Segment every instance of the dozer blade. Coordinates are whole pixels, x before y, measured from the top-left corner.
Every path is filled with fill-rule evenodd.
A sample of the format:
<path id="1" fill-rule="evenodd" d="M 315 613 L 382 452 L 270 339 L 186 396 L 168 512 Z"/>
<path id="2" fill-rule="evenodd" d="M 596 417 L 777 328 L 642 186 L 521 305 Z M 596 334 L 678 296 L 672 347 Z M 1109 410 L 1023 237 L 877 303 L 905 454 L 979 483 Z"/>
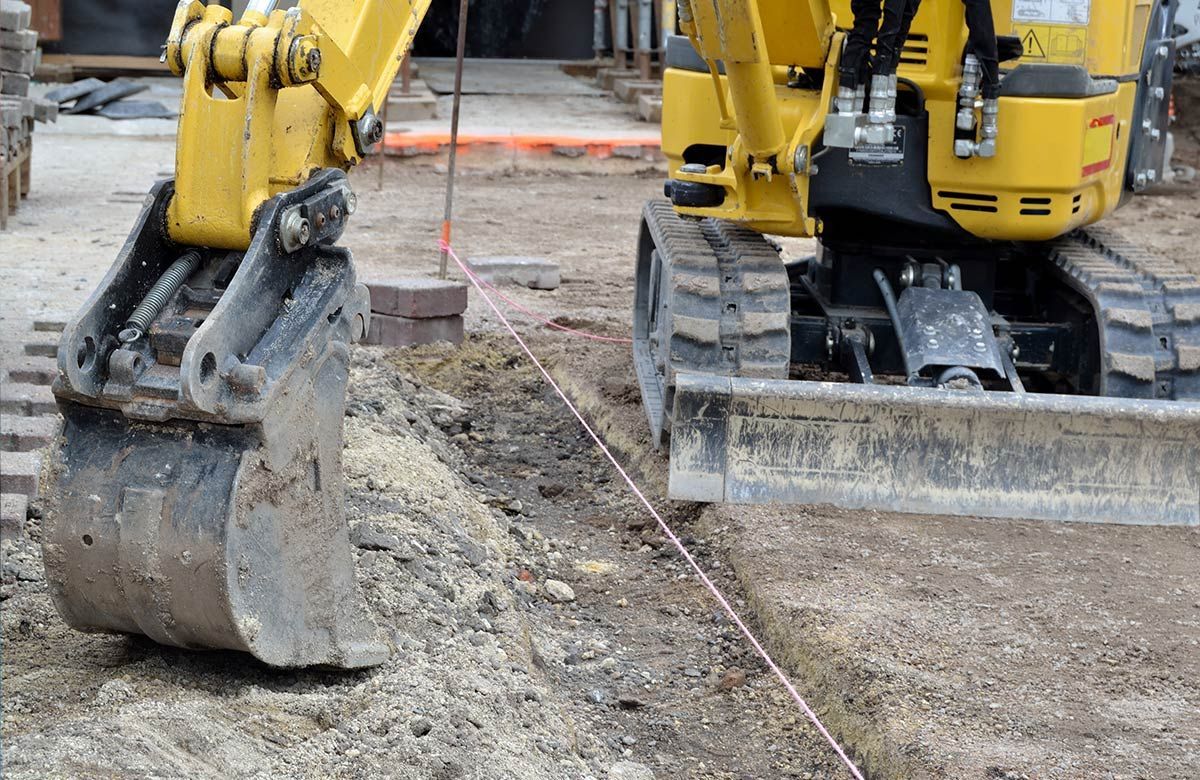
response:
<path id="1" fill-rule="evenodd" d="M 357 281 L 350 253 L 333 245 L 342 232 L 351 192 L 342 171 L 327 171 L 264 204 L 252 244 L 245 253 L 176 247 L 166 242 L 161 226 L 171 184 L 156 185 L 126 246 L 97 290 L 63 332 L 55 391 L 66 425 L 49 476 L 42 542 L 50 594 L 66 623 L 83 631 L 142 633 L 161 643 L 187 648 L 222 648 L 244 651 L 273 666 L 365 667 L 385 662 L 389 654 L 358 590 L 343 506 L 342 431 L 350 342 L 364 334 L 369 314 L 368 293 Z M 279 225 L 299 217 L 312 221 L 311 236 L 288 250 Z"/>
<path id="2" fill-rule="evenodd" d="M 669 491 L 672 498 L 705 502 L 831 504 L 846 508 L 917 513 L 1149 525 L 1200 525 L 1200 404 L 1073 396 L 952 391 L 908 387 L 733 378 L 691 373 L 678 375 L 672 431 Z"/>

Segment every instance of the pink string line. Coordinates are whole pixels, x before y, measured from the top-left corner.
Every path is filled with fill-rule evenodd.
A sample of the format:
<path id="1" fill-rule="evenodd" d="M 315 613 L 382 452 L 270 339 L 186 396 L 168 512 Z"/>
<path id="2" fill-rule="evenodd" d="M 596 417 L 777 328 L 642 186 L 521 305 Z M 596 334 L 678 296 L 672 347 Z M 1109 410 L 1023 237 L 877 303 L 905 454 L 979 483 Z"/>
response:
<path id="1" fill-rule="evenodd" d="M 577 419 L 637 497 L 655 519 L 662 530 L 753 648 L 783 685 L 806 717 L 829 744 L 856 780 L 865 780 L 860 771 L 802 697 L 786 674 L 777 664 L 743 621 L 717 586 L 713 583 L 597 434 L 527 345 L 475 276 L 447 243 L 443 247 L 473 283 L 477 290 L 560 398 Z"/>
<path id="2" fill-rule="evenodd" d="M 603 336 L 571 328 L 557 323 L 529 309 L 507 296 L 481 276 L 467 263 L 455 257 L 460 267 L 478 288 L 480 284 L 486 287 L 507 304 L 546 326 L 580 337 L 597 341 L 612 343 L 632 344 L 632 339 L 628 338 Z M 444 242 L 439 241 L 440 247 L 444 250 L 452 253 L 448 245 Z"/>

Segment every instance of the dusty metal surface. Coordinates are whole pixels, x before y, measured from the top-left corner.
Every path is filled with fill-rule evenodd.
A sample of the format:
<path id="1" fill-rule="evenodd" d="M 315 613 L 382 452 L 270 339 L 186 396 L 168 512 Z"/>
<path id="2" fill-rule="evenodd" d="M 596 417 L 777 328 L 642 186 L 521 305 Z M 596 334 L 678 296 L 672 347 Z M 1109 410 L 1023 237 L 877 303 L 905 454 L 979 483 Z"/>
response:
<path id="1" fill-rule="evenodd" d="M 670 495 L 676 499 L 741 503 L 833 504 L 846 508 L 960 515 L 1129 524 L 1200 525 L 1200 404 L 1123 399 L 944 391 L 916 388 L 747 379 L 678 374 L 671 451 Z"/>
<path id="2" fill-rule="evenodd" d="M 380 664 L 389 657 L 357 589 L 343 505 L 342 428 L 350 342 L 363 336 L 369 314 L 366 288 L 358 284 L 350 252 L 331 246 L 342 233 L 350 193 L 343 173 L 334 170 L 266 203 L 252 247 L 245 255 L 194 251 L 179 277 L 136 330 L 129 323 L 178 262 L 179 248 L 165 243 L 159 217 L 170 188 L 166 182 L 154 188 L 128 242 L 98 289 L 64 329 L 54 390 L 67 423 L 48 483 L 43 542 L 49 591 L 66 622 L 79 630 L 142 633 L 166 645 L 244 650 L 274 667 L 325 665 L 352 668 Z M 281 246 L 280 233 L 289 213 L 312 221 L 309 245 L 288 253 Z"/>

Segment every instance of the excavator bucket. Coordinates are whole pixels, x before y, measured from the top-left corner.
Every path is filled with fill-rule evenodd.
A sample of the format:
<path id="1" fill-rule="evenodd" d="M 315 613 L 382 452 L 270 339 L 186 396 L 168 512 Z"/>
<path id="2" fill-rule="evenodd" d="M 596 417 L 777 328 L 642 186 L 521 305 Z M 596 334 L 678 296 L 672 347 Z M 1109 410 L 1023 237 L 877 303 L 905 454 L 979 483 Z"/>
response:
<path id="1" fill-rule="evenodd" d="M 160 228 L 171 185 L 156 186 L 129 240 L 104 281 L 63 333 L 55 388 L 66 427 L 51 470 L 43 534 L 47 578 L 55 605 L 68 624 L 83 631 L 139 633 L 174 647 L 239 649 L 277 667 L 324 666 L 355 668 L 380 664 L 389 654 L 357 588 L 343 507 L 342 426 L 350 342 L 364 334 L 370 309 L 367 291 L 357 283 L 349 251 L 334 247 L 354 198 L 342 171 L 328 171 L 264 205 L 252 245 L 244 253 L 179 248 L 166 241 Z M 280 228 L 303 220 L 308 232 L 300 247 Z"/>
<path id="2" fill-rule="evenodd" d="M 682 372 L 677 377 L 671 438 L 669 493 L 672 498 L 707 502 L 831 504 L 846 508 L 917 513 L 1149 525 L 1200 525 L 1200 403 L 1020 393 L 991 393 L 896 386 L 737 378 Z"/>

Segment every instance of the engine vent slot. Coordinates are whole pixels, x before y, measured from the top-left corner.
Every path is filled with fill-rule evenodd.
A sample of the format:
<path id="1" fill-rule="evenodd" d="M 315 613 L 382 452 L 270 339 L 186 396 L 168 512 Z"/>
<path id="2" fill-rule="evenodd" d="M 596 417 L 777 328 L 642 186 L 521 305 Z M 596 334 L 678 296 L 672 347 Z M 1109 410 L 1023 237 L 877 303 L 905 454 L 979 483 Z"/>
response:
<path id="1" fill-rule="evenodd" d="M 924 67 L 928 64 L 929 54 L 929 40 L 927 35 L 921 34 L 910 34 L 903 47 L 901 53 L 900 64 L 918 67 Z"/>
<path id="2" fill-rule="evenodd" d="M 989 194 L 948 191 L 938 191 L 939 197 L 949 200 L 949 206 L 951 210 L 989 213 L 998 213 L 998 196 Z"/>
<path id="3" fill-rule="evenodd" d="M 1020 209 L 1019 214 L 1022 216 L 1050 216 L 1053 211 L 1049 207 L 1052 203 L 1052 198 L 1043 196 L 1020 197 L 1020 203 L 1024 208 Z"/>

